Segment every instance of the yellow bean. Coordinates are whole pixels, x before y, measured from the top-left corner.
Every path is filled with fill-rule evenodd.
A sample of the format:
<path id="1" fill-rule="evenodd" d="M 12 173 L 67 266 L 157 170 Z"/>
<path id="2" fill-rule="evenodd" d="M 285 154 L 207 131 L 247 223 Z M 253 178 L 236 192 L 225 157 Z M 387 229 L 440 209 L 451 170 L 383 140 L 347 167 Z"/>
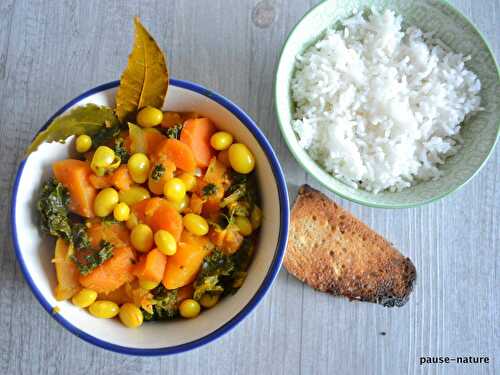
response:
<path id="1" fill-rule="evenodd" d="M 144 183 L 148 178 L 150 167 L 150 162 L 148 157 L 143 153 L 134 153 L 129 159 L 127 164 L 130 175 L 133 181 L 140 184 Z"/>
<path id="2" fill-rule="evenodd" d="M 99 146 L 94 153 L 91 163 L 91 168 L 95 173 L 99 175 L 103 175 L 108 168 L 115 162 L 115 155 L 114 151 L 110 148 L 106 146 Z"/>
<path id="3" fill-rule="evenodd" d="M 129 230 L 132 230 L 139 222 L 137 217 L 134 213 L 130 213 L 128 220 L 126 221 L 126 225 Z"/>
<path id="4" fill-rule="evenodd" d="M 123 202 L 130 206 L 143 200 L 150 198 L 150 192 L 146 189 L 140 186 L 132 186 L 126 190 L 120 190 L 119 194 L 119 198 L 120 202 Z"/>
<path id="5" fill-rule="evenodd" d="M 140 126 L 148 128 L 153 127 L 158 125 L 162 122 L 163 118 L 163 114 L 161 110 L 153 107 L 148 106 L 143 108 L 139 111 L 137 117 L 137 122 Z"/>
<path id="6" fill-rule="evenodd" d="M 206 235 L 208 233 L 209 227 L 206 219 L 199 215 L 191 213 L 187 213 L 183 218 L 183 223 L 185 228 L 190 232 L 195 235 L 200 236 Z"/>
<path id="7" fill-rule="evenodd" d="M 193 318 L 199 315 L 200 311 L 200 306 L 198 302 L 192 299 L 186 299 L 181 302 L 181 303 L 179 307 L 179 311 L 181 316 L 185 318 Z"/>
<path id="8" fill-rule="evenodd" d="M 175 239 L 173 235 L 169 232 L 165 230 L 158 230 L 154 235 L 154 241 L 158 249 L 163 253 L 168 256 L 175 255 L 177 248 L 177 244 Z"/>
<path id="9" fill-rule="evenodd" d="M 153 233 L 151 229 L 148 225 L 144 224 L 138 224 L 133 228 L 131 232 L 130 237 L 131 242 L 135 249 L 141 252 L 146 252 L 150 250 L 153 246 Z"/>
<path id="10" fill-rule="evenodd" d="M 216 150 L 221 151 L 227 149 L 233 142 L 233 137 L 230 133 L 222 131 L 219 131 L 212 135 L 210 142 L 211 146 Z"/>
<path id="11" fill-rule="evenodd" d="M 231 145 L 228 151 L 229 162 L 230 162 L 232 169 L 239 173 L 246 174 L 252 172 L 255 166 L 255 159 L 253 155 L 249 149 L 244 144 L 240 143 L 236 143 Z"/>
<path id="12" fill-rule="evenodd" d="M 130 215 L 130 210 L 129 206 L 125 203 L 121 202 L 116 205 L 113 210 L 113 213 L 115 220 L 120 221 L 127 221 Z"/>
<path id="13" fill-rule="evenodd" d="M 235 219 L 235 223 L 238 228 L 240 233 L 244 236 L 249 236 L 252 232 L 252 226 L 250 220 L 246 217 L 241 216 L 237 216 Z"/>
<path id="14" fill-rule="evenodd" d="M 92 140 L 90 136 L 84 134 L 77 137 L 75 143 L 76 151 L 79 153 L 84 153 L 90 150 L 90 149 L 92 145 Z"/>
<path id="15" fill-rule="evenodd" d="M 200 302 L 201 306 L 208 309 L 211 308 L 217 304 L 221 295 L 217 294 L 206 293 L 201 297 Z"/>
<path id="16" fill-rule="evenodd" d="M 94 203 L 94 212 L 97 216 L 102 217 L 108 216 L 113 210 L 115 206 L 119 201 L 119 197 L 118 193 L 115 189 L 111 188 L 105 188 L 99 192 L 95 198 Z"/>
<path id="17" fill-rule="evenodd" d="M 93 303 L 94 303 L 97 298 L 97 294 L 98 293 L 93 290 L 84 288 L 72 297 L 72 303 L 77 306 L 81 308 L 85 308 L 89 306 Z"/>
<path id="18" fill-rule="evenodd" d="M 142 325 L 143 321 L 143 315 L 141 311 L 138 307 L 131 303 L 125 303 L 120 307 L 119 317 L 121 321 L 126 327 L 131 328 L 136 328 Z"/>
<path id="19" fill-rule="evenodd" d="M 185 208 L 189 207 L 190 197 L 186 194 L 184 197 L 184 199 L 178 202 L 173 201 L 169 201 L 174 208 L 179 212 L 182 212 Z"/>
<path id="20" fill-rule="evenodd" d="M 186 194 L 186 187 L 183 181 L 179 178 L 172 178 L 166 182 L 164 186 L 164 195 L 171 201 L 175 202 L 179 202 L 183 200 Z"/>
<path id="21" fill-rule="evenodd" d="M 95 317 L 107 319 L 115 317 L 119 312 L 119 307 L 115 302 L 108 301 L 102 300 L 104 301 L 97 301 L 92 303 L 89 307 L 89 312 Z"/>

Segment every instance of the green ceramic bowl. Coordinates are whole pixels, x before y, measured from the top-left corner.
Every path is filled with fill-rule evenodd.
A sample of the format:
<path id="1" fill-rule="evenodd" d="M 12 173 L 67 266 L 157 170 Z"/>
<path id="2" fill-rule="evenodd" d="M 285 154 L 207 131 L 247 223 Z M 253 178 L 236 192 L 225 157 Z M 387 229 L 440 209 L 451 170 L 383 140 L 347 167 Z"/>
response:
<path id="1" fill-rule="evenodd" d="M 500 74 L 493 53 L 482 35 L 459 11 L 445 1 L 433 0 L 326 0 L 308 12 L 291 32 L 283 48 L 275 77 L 275 102 L 277 115 L 282 134 L 290 150 L 302 167 L 330 190 L 342 197 L 364 205 L 386 208 L 401 208 L 417 206 L 437 200 L 453 192 L 465 184 L 479 171 L 493 151 L 496 142 L 499 137 L 500 123 Z M 475 115 L 463 124 L 461 132 L 465 143 L 459 153 L 448 159 L 441 168 L 443 175 L 438 180 L 423 182 L 397 193 L 385 192 L 376 194 L 350 187 L 326 172 L 299 146 L 297 138 L 291 126 L 292 115 L 294 108 L 291 98 L 290 83 L 294 68 L 295 57 L 320 38 L 325 29 L 336 22 L 349 16 L 356 10 L 361 10 L 373 6 L 381 10 L 388 8 L 402 15 L 407 23 L 418 27 L 424 31 L 434 31 L 437 36 L 455 51 L 473 57 L 466 65 L 479 76 L 482 85 L 481 94 L 481 105 L 485 110 Z"/>

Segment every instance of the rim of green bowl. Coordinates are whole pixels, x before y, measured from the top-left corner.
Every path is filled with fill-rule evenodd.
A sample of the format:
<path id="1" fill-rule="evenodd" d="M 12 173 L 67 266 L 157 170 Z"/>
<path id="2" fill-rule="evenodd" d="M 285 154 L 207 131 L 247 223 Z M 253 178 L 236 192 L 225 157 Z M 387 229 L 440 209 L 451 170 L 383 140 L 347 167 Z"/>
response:
<path id="1" fill-rule="evenodd" d="M 292 36 L 298 27 L 314 10 L 330 0 L 323 0 L 307 11 L 293 27 L 286 39 L 280 52 L 274 79 L 274 105 L 280 131 L 290 152 L 305 171 L 315 178 L 321 185 L 337 195 L 352 202 L 367 206 L 376 208 L 397 209 L 418 207 L 424 205 L 437 201 L 459 190 L 478 174 L 487 162 L 493 153 L 498 142 L 500 134 L 500 118 L 497 122 L 497 131 L 496 138 L 488 153 L 476 171 L 458 185 L 434 197 L 421 201 L 402 204 L 385 204 L 375 203 L 371 201 L 354 197 L 340 192 L 334 188 L 319 175 L 307 167 L 300 156 L 291 144 L 285 130 L 278 107 L 278 92 L 277 77 L 282 65 L 283 54 Z M 489 43 L 483 34 L 472 21 L 467 18 L 462 12 L 447 0 L 438 0 L 443 4 L 447 6 L 462 18 L 466 23 L 470 24 L 473 29 L 479 36 L 485 45 L 488 52 L 492 58 L 496 69 L 497 78 L 500 79 L 500 68 L 491 47 Z M 311 157 L 311 161 L 317 165 L 322 170 L 322 169 Z M 341 183 L 344 184 L 341 180 L 335 179 Z"/>

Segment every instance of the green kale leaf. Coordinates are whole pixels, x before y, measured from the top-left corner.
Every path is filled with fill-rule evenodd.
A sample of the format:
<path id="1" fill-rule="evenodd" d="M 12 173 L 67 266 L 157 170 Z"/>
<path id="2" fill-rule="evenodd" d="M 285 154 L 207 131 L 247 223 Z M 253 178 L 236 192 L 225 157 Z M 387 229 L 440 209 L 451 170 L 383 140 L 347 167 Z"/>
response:
<path id="1" fill-rule="evenodd" d="M 234 293 L 242 284 L 247 274 L 246 271 L 251 261 L 254 250 L 254 244 L 250 237 L 245 239 L 240 249 L 230 256 L 226 255 L 217 249 L 205 257 L 201 270 L 194 284 L 194 294 L 193 299 L 200 300 L 203 295 L 207 293 L 212 294 L 221 294 L 225 295 Z"/>
<path id="2" fill-rule="evenodd" d="M 259 199 L 257 189 L 257 185 L 255 173 L 251 173 L 250 175 L 245 175 L 234 172 L 230 174 L 231 184 L 225 193 L 225 197 L 221 200 L 220 207 L 223 209 L 221 214 L 228 224 L 228 225 L 232 223 L 235 216 L 249 216 Z"/>
<path id="3" fill-rule="evenodd" d="M 230 277 L 235 269 L 235 265 L 232 259 L 217 249 L 205 257 L 203 263 L 201 270 L 194 284 L 194 299 L 199 300 L 206 293 L 216 293 L 220 294 L 224 292 L 224 288 L 222 284 L 223 280 L 223 277 Z"/>
<path id="4" fill-rule="evenodd" d="M 247 184 L 249 175 L 245 174 L 241 174 L 232 170 L 231 171 L 230 173 L 231 185 L 228 190 L 228 194 L 229 193 L 233 192 L 231 190 L 236 188 L 239 185 L 243 185 Z"/>
<path id="5" fill-rule="evenodd" d="M 254 244 L 252 240 L 247 237 L 237 252 L 230 256 L 231 260 L 235 266 L 234 271 L 229 278 L 223 279 L 224 285 L 224 295 L 233 294 L 240 288 L 244 281 L 247 275 L 247 270 L 252 258 L 254 250 Z"/>
<path id="6" fill-rule="evenodd" d="M 85 275 L 89 273 L 102 264 L 107 260 L 111 258 L 113 254 L 112 252 L 113 246 L 109 241 L 102 240 L 100 244 L 100 249 L 96 251 L 89 254 L 80 256 L 78 255 L 72 255 L 71 258 L 75 263 L 79 270 L 80 274 Z"/>
<path id="7" fill-rule="evenodd" d="M 75 223 L 71 221 L 68 209 L 70 198 L 68 191 L 63 185 L 53 178 L 47 181 L 43 186 L 41 195 L 37 202 L 37 209 L 40 215 L 41 221 L 40 225 L 43 231 L 53 236 L 62 238 L 71 243 L 78 249 L 88 248 L 90 245 L 85 225 L 81 223 Z"/>
<path id="8" fill-rule="evenodd" d="M 213 276 L 206 276 L 203 278 L 199 279 L 195 285 L 195 289 L 194 293 L 193 298 L 198 301 L 202 298 L 203 295 L 208 293 L 211 294 L 222 294 L 224 291 L 224 287 L 220 284 L 220 280 L 219 276 L 215 275 Z"/>
<path id="9" fill-rule="evenodd" d="M 165 171 L 165 167 L 161 164 L 157 164 L 153 169 L 151 176 L 152 179 L 157 181 L 158 180 L 164 175 Z"/>
<path id="10" fill-rule="evenodd" d="M 221 201 L 220 206 L 221 208 L 225 208 L 231 204 L 235 203 L 246 196 L 247 189 L 245 184 L 238 184 L 236 185 L 231 185 L 229 189 L 227 190 L 231 189 L 231 192 Z"/>
<path id="11" fill-rule="evenodd" d="M 106 121 L 105 126 L 100 129 L 92 136 L 92 144 L 93 150 L 100 146 L 108 144 L 114 139 L 119 136 L 121 128 L 119 122 L 114 122 Z"/>
<path id="12" fill-rule="evenodd" d="M 238 272 L 246 271 L 250 263 L 253 256 L 254 250 L 254 243 L 251 237 L 245 237 L 241 246 L 235 253 L 231 255 L 231 260 L 235 266 L 235 270 Z"/>
<path id="13" fill-rule="evenodd" d="M 144 310 L 142 310 L 145 320 L 170 320 L 175 318 L 178 314 L 178 303 L 177 299 L 178 289 L 171 290 L 167 290 L 160 282 L 160 285 L 151 291 L 153 298 L 153 313 L 149 313 Z"/>
<path id="14" fill-rule="evenodd" d="M 102 218 L 101 222 L 106 225 L 111 225 L 119 223 L 114 217 L 113 213 L 112 213 L 107 216 L 103 218 Z"/>
<path id="15" fill-rule="evenodd" d="M 60 183 L 56 180 L 52 178 L 43 185 L 41 195 L 37 202 L 37 209 L 39 212 L 41 219 L 41 229 L 52 236 L 60 237 L 72 243 L 72 230 L 68 215 L 68 206 L 70 199 L 68 190 Z"/>
<path id="16" fill-rule="evenodd" d="M 205 197 L 211 196 L 217 192 L 218 188 L 215 184 L 211 183 L 208 184 L 202 188 L 202 196 Z"/>
<path id="17" fill-rule="evenodd" d="M 113 248 L 112 244 L 106 241 L 102 241 L 98 250 L 92 249 L 86 226 L 80 222 L 72 222 L 69 215 L 68 207 L 70 198 L 67 189 L 55 179 L 49 179 L 43 186 L 41 195 L 37 203 L 37 208 L 40 214 L 42 230 L 56 237 L 62 238 L 74 246 L 76 253 L 72 255 L 72 259 L 77 266 L 81 274 L 87 274 L 111 257 Z"/>
<path id="18" fill-rule="evenodd" d="M 90 240 L 88 236 L 87 229 L 85 225 L 81 223 L 77 223 L 72 225 L 72 239 L 71 241 L 74 245 L 77 250 L 81 250 L 90 248 Z"/>
<path id="19" fill-rule="evenodd" d="M 126 148 L 124 146 L 124 139 L 120 137 L 115 139 L 114 144 L 114 151 L 116 155 L 120 158 L 121 162 L 121 164 L 127 163 L 129 158 L 130 158 L 130 154 Z"/>
<path id="20" fill-rule="evenodd" d="M 182 124 L 177 124 L 164 130 L 164 133 L 168 138 L 173 139 L 180 139 L 180 137 L 183 126 Z"/>
<path id="21" fill-rule="evenodd" d="M 228 197 L 237 192 L 238 199 L 243 198 L 247 201 L 252 205 L 256 203 L 258 199 L 257 190 L 257 181 L 256 177 L 255 172 L 247 175 L 242 174 L 232 171 L 230 176 L 231 184 L 229 188 L 227 189 L 226 194 Z"/>

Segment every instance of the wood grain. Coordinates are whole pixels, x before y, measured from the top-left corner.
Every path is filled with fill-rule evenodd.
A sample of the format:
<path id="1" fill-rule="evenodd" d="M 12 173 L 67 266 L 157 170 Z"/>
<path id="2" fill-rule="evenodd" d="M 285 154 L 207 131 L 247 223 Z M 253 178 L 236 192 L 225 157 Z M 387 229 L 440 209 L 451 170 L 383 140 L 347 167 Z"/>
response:
<path id="1" fill-rule="evenodd" d="M 319 185 L 298 166 L 280 136 L 273 109 L 273 76 L 280 48 L 292 27 L 316 1 L 257 0 L 125 1 L 82 1 L 2 0 L 0 4 L 0 187 L 0 247 L 0 374 L 135 374 L 139 373 L 222 374 L 500 374 L 500 229 L 500 152 L 498 148 L 482 171 L 464 188 L 446 199 L 420 208 L 401 210 L 384 210 L 367 208 L 336 198 L 340 204 L 385 236 L 414 261 L 419 275 L 414 293 L 407 305 L 399 309 L 387 309 L 376 305 L 351 302 L 312 291 L 282 270 L 273 288 L 254 313 L 234 330 L 216 342 L 192 352 L 165 358 L 137 358 L 110 353 L 87 344 L 63 329 L 42 310 L 28 288 L 16 263 L 10 238 L 9 199 L 15 171 L 25 148 L 36 131 L 57 108 L 86 89 L 117 78 L 125 64 L 132 41 L 132 16 L 139 15 L 167 52 L 173 76 L 198 82 L 227 96 L 248 111 L 272 142 L 285 170 L 293 199 L 297 185 L 306 182 L 319 189 Z M 485 35 L 499 58 L 499 0 L 455 0 L 456 4 Z M 418 357 L 428 355 L 488 355 L 492 361 L 488 365 L 462 366 L 419 366 Z"/>

